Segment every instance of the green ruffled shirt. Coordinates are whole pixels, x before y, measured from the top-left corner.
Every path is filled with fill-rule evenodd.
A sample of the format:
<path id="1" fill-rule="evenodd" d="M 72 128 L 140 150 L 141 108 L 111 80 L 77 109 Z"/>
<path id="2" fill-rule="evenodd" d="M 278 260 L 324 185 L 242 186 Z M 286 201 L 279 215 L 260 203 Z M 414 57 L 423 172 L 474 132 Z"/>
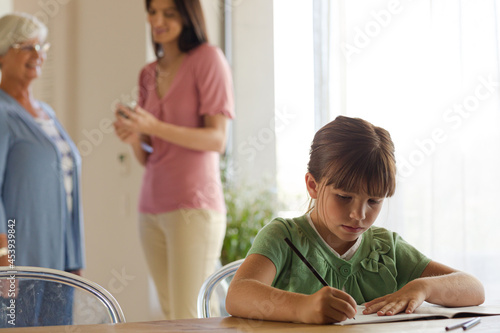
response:
<path id="1" fill-rule="evenodd" d="M 268 258 L 274 263 L 277 272 L 272 285 L 280 289 L 305 294 L 312 294 L 324 287 L 313 274 L 284 241 L 287 236 L 331 287 L 343 289 L 355 299 L 358 305 L 396 291 L 412 280 L 419 278 L 430 260 L 397 234 L 380 227 L 373 226 L 364 233 L 359 247 L 351 259 L 346 261 L 336 256 L 332 251 L 322 240 L 317 232 L 313 229 L 305 216 L 291 219 L 276 218 L 260 230 L 248 254 L 261 254 Z"/>

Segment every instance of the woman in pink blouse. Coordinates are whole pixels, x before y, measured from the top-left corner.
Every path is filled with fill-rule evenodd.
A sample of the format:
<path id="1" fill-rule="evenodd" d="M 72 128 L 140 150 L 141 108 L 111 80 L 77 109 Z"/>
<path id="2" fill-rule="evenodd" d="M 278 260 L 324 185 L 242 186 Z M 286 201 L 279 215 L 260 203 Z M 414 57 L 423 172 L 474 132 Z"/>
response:
<path id="1" fill-rule="evenodd" d="M 146 259 L 158 292 L 163 311 L 167 319 L 196 318 L 196 301 L 198 292 L 203 282 L 214 270 L 220 254 L 226 226 L 225 206 L 220 178 L 219 156 L 225 150 L 228 121 L 234 116 L 234 109 L 231 71 L 220 49 L 208 44 L 204 18 L 199 0 L 145 0 L 157 61 L 145 66 L 140 73 L 138 106 L 131 110 L 119 104 L 116 113 L 115 131 L 123 142 L 130 144 L 138 161 L 145 167 L 139 206 L 140 215 L 139 228 Z"/>

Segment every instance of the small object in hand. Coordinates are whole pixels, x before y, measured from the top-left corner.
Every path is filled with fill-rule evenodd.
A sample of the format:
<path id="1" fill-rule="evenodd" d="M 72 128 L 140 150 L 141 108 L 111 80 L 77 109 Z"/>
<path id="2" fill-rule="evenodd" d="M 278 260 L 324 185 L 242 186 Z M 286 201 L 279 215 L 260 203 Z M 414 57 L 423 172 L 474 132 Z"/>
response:
<path id="1" fill-rule="evenodd" d="M 120 104 L 123 106 L 130 112 L 135 112 L 136 102 L 132 101 L 134 102 Z M 117 113 L 122 117 L 126 119 L 127 119 L 131 118 L 123 111 L 119 109 Z"/>
<path id="2" fill-rule="evenodd" d="M 126 113 L 121 110 L 118 110 L 117 114 L 118 112 L 118 116 L 119 115 L 124 118 L 127 119 L 129 119 L 129 117 Z"/>

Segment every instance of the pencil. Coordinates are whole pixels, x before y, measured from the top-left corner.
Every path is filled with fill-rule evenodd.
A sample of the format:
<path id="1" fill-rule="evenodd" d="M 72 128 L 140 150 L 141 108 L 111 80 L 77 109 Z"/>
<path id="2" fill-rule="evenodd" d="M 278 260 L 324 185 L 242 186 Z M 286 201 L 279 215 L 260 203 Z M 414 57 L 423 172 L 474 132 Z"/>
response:
<path id="1" fill-rule="evenodd" d="M 323 285 L 324 286 L 329 286 L 327 282 L 323 279 L 315 269 L 300 252 L 293 244 L 288 238 L 285 238 L 285 241 L 291 248 L 296 254 L 304 263 L 315 276 Z"/>
<path id="2" fill-rule="evenodd" d="M 448 331 L 456 329 L 462 327 L 463 330 L 467 330 L 478 324 L 480 322 L 480 318 L 478 317 L 471 319 L 465 322 L 460 323 L 450 326 L 445 327 L 445 330 Z"/>
<path id="3" fill-rule="evenodd" d="M 480 319 L 481 318 L 477 317 L 472 320 L 466 323 L 464 323 L 462 327 L 464 331 L 469 329 L 480 323 Z"/>
<path id="4" fill-rule="evenodd" d="M 450 326 L 446 326 L 445 329 L 447 331 L 453 330 L 461 327 L 469 321 L 460 323 Z"/>

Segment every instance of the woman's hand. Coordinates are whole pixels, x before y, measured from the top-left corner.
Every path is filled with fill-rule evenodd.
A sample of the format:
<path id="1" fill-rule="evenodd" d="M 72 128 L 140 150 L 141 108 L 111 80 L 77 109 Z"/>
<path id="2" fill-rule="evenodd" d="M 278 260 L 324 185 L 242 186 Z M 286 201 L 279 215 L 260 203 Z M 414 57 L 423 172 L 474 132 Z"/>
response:
<path id="1" fill-rule="evenodd" d="M 116 120 L 113 124 L 116 134 L 121 141 L 128 144 L 135 144 L 139 143 L 140 139 L 140 133 L 132 129 L 132 127 L 129 120 L 132 113 L 129 109 L 119 103 L 115 111 Z"/>
<path id="2" fill-rule="evenodd" d="M 329 324 L 343 321 L 349 318 L 353 318 L 356 313 L 356 302 L 350 295 L 340 290 L 330 287 L 324 287 L 313 294 L 306 297 L 306 301 L 300 308 L 298 315 L 300 322 L 318 324 Z"/>
<path id="3" fill-rule="evenodd" d="M 143 134 L 148 135 L 152 135 L 155 131 L 161 122 L 150 113 L 145 110 L 139 106 L 137 106 L 132 110 L 118 103 L 116 112 L 118 120 L 117 121 L 122 128 L 130 132 Z"/>
<path id="4" fill-rule="evenodd" d="M 126 107 L 118 103 L 116 110 L 115 109 L 116 120 L 113 124 L 116 134 L 122 142 L 130 144 L 136 158 L 141 165 L 145 165 L 150 152 L 147 152 L 142 148 L 141 141 L 147 141 L 150 145 L 150 138 L 142 133 L 140 130 L 137 119 L 138 118 L 137 113 L 146 114 L 143 118 L 147 118 L 149 114 L 141 108 L 137 107 L 134 109 L 137 111 L 132 111 Z M 156 120 L 152 115 L 150 117 Z"/>
<path id="5" fill-rule="evenodd" d="M 80 269 L 76 270 L 67 271 L 70 273 L 73 274 L 80 276 L 82 276 L 82 270 Z"/>
<path id="6" fill-rule="evenodd" d="M 12 279 L 1 279 L 0 282 L 0 298 L 9 299 L 7 298 L 13 299 L 17 298 L 17 297 L 19 290 L 19 281 L 16 277 Z"/>
<path id="7" fill-rule="evenodd" d="M 200 127 L 193 127 L 177 125 L 162 121 L 137 105 L 133 111 L 118 103 L 116 112 L 117 120 L 114 125 L 115 130 L 122 141 L 129 143 L 137 142 L 137 137 L 130 135 L 140 135 L 150 137 L 154 137 L 179 146 L 185 148 L 198 151 L 213 151 L 221 153 L 225 152 L 228 119 L 224 114 L 206 115 L 203 118 L 205 123 Z"/>
<path id="8" fill-rule="evenodd" d="M 115 131 L 116 134 L 121 141 L 128 144 L 134 144 L 139 142 L 140 138 L 140 134 L 132 131 L 126 127 L 118 120 L 118 121 L 114 122 L 113 124 Z"/>
<path id="9" fill-rule="evenodd" d="M 18 279 L 0 279 L 0 297 L 7 298 L 16 298 L 18 291 Z M 8 267 L 12 267 L 13 259 L 10 253 L 0 256 L 0 266 Z M 7 234 L 3 233 L 4 234 L 0 234 L 0 248 L 8 248 L 8 239 Z"/>
<path id="10" fill-rule="evenodd" d="M 373 300 L 365 304 L 364 314 L 369 314 L 376 313 L 380 316 L 388 315 L 389 316 L 402 312 L 408 313 L 413 313 L 426 299 L 425 285 L 422 280 L 417 279 L 410 282 L 398 291 Z"/>

